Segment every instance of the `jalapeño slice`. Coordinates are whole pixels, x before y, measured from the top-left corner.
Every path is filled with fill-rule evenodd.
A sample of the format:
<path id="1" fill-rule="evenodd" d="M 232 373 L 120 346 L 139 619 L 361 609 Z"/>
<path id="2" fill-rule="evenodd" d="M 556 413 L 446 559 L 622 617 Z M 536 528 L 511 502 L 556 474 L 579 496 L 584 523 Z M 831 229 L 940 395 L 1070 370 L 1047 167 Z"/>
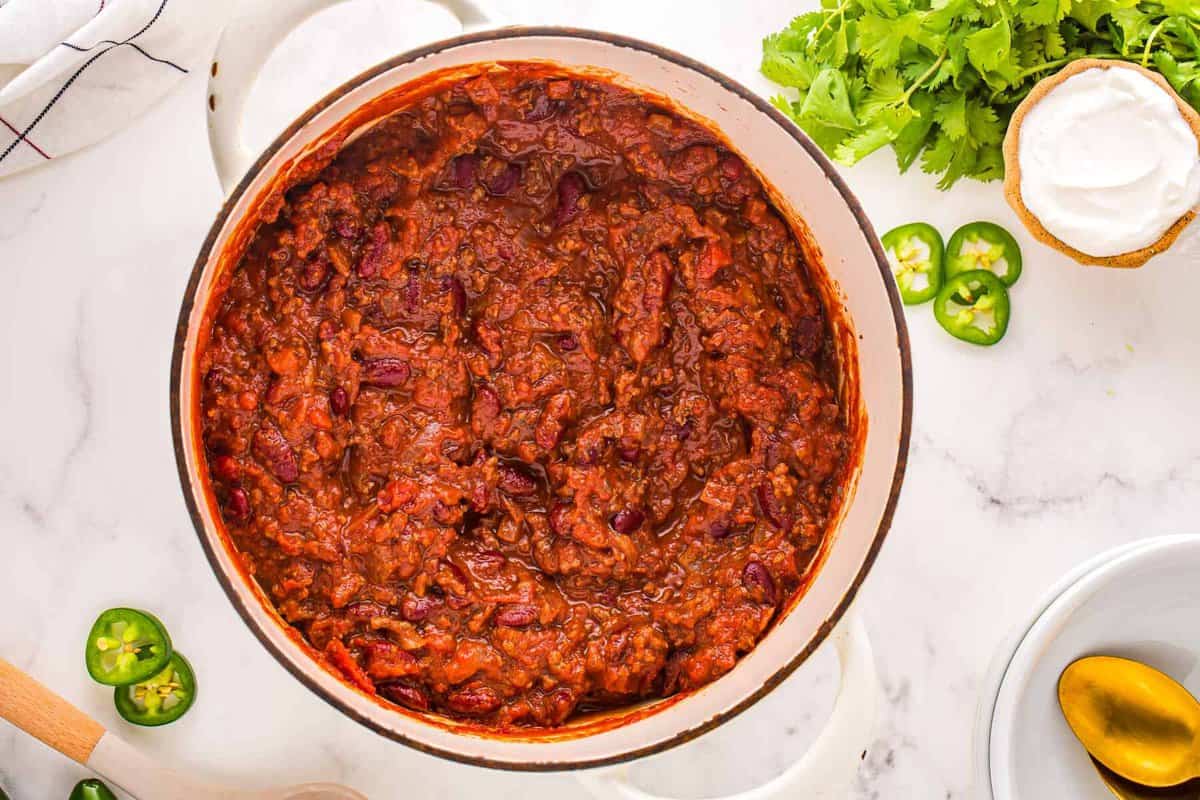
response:
<path id="1" fill-rule="evenodd" d="M 1020 248 L 1015 239 L 1007 230 L 991 222 L 978 221 L 961 226 L 952 234 L 946 249 L 946 261 L 945 272 L 947 279 L 963 272 L 983 269 L 993 273 L 1009 288 L 1018 280 L 1022 270 L 1022 258 Z"/>
<path id="2" fill-rule="evenodd" d="M 917 222 L 900 226 L 885 233 L 881 240 L 904 305 L 913 305 L 925 302 L 935 297 L 943 282 L 944 243 L 941 236 L 936 229 L 925 223 Z"/>
<path id="3" fill-rule="evenodd" d="M 123 686 L 146 680 L 162 670 L 166 666 L 171 655 L 171 642 L 166 629 L 158 619 L 148 613 L 128 608 L 115 608 L 104 611 L 95 622 L 89 634 L 85 651 L 85 660 L 89 675 L 99 683 L 112 686 Z"/>
<path id="4" fill-rule="evenodd" d="M 934 314 L 940 325 L 954 337 L 973 344 L 985 346 L 995 344 L 1005 335 L 1010 317 L 1010 303 L 1007 290 L 1002 281 L 988 270 L 975 270 L 962 273 L 948 279 L 934 300 Z"/>
<path id="5" fill-rule="evenodd" d="M 165 668 L 147 681 L 128 686 L 117 687 L 114 694 L 114 700 L 117 711 L 128 722 L 143 726 L 158 726 L 170 723 L 178 719 L 188 711 L 194 702 L 196 693 L 196 683 L 193 671 L 188 661 L 178 652 L 174 652 Z"/>
<path id="6" fill-rule="evenodd" d="M 101 781 L 97 779 L 86 779 L 78 782 L 69 796 L 69 800 L 117 800 L 115 794 Z"/>

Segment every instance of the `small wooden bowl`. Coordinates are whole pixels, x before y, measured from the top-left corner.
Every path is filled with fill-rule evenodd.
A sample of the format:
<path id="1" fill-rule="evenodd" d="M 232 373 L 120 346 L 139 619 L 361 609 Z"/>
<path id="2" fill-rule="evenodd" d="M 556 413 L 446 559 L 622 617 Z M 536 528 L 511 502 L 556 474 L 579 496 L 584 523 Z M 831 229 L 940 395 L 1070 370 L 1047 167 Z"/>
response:
<path id="1" fill-rule="evenodd" d="M 1138 250 L 1107 257 L 1090 255 L 1067 245 L 1048 231 L 1041 222 L 1025 205 L 1021 193 L 1021 173 L 1019 161 L 1019 142 L 1021 126 L 1027 113 L 1052 90 L 1068 78 L 1092 68 L 1108 69 L 1117 68 L 1137 71 L 1157 84 L 1173 98 L 1183 117 L 1195 134 L 1200 150 L 1200 114 L 1181 98 L 1160 74 L 1128 62 L 1086 58 L 1072 62 L 1058 72 L 1041 80 L 1019 105 L 1014 113 L 1003 143 L 1005 170 L 1004 191 L 1006 199 L 1029 231 L 1035 238 L 1069 256 L 1078 263 L 1119 268 L 1134 268 L 1143 266 L 1150 258 L 1167 250 L 1197 213 L 1193 210 L 1185 213 L 1153 243 Z"/>

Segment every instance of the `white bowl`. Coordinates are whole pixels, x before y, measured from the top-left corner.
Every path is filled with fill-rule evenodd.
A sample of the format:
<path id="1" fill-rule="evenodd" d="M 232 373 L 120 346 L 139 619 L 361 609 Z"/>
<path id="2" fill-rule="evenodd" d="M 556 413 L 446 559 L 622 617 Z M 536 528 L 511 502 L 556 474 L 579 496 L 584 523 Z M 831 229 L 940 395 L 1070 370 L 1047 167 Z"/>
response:
<path id="1" fill-rule="evenodd" d="M 1023 625 L 997 654 L 982 696 L 975 732 L 976 795 L 985 800 L 1046 800 L 1051 797 L 1078 800 L 1112 800 L 1088 758 L 1066 724 L 1058 707 L 1056 690 L 1059 673 L 1074 660 L 1087 655 L 1108 654 L 1140 660 L 1174 677 L 1195 693 L 1200 689 L 1200 592 L 1196 591 L 1196 575 L 1200 573 L 1200 536 L 1168 536 L 1131 543 L 1099 555 L 1065 577 L 1033 608 L 1028 625 Z"/>

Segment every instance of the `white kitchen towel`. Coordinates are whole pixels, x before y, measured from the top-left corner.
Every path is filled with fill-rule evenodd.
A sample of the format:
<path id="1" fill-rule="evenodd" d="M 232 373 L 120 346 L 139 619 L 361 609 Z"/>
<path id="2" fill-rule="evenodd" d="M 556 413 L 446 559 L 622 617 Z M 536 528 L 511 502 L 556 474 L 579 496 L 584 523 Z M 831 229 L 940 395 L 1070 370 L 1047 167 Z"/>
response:
<path id="1" fill-rule="evenodd" d="M 206 70 L 217 38 L 234 0 L 0 0 L 0 177 L 35 166 L 99 140 L 127 125 L 161 98 L 188 73 Z"/>

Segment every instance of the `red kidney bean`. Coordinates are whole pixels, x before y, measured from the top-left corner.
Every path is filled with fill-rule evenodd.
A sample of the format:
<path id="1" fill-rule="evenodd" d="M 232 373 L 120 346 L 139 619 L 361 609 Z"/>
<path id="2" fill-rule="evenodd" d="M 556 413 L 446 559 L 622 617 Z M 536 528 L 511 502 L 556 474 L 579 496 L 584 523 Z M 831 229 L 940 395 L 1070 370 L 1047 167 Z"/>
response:
<path id="1" fill-rule="evenodd" d="M 329 395 L 329 402 L 331 411 L 338 416 L 344 416 L 348 413 L 350 406 L 349 396 L 345 389 L 339 386 L 334 388 Z"/>
<path id="2" fill-rule="evenodd" d="M 727 537 L 731 533 L 731 529 L 728 523 L 723 520 L 716 520 L 711 522 L 708 528 L 708 533 L 711 538 L 715 540 L 721 540 Z"/>
<path id="3" fill-rule="evenodd" d="M 308 292 L 315 292 L 323 286 L 329 275 L 329 262 L 323 254 L 305 261 L 301 266 L 298 281 L 299 287 Z"/>
<path id="4" fill-rule="evenodd" d="M 447 505 L 440 500 L 436 502 L 433 511 L 433 518 L 442 525 L 451 526 L 457 524 L 461 519 L 461 512 L 457 504 L 451 505 Z"/>
<path id="5" fill-rule="evenodd" d="M 345 610 L 346 614 L 357 619 L 368 620 L 375 617 L 380 617 L 387 616 L 388 612 L 388 608 L 381 604 L 373 601 L 360 601 L 348 605 Z"/>
<path id="6" fill-rule="evenodd" d="M 281 482 L 288 483 L 295 481 L 299 475 L 298 463 L 295 454 L 290 445 L 282 434 L 273 424 L 266 422 L 256 432 L 252 440 L 252 450 L 255 456 Z"/>
<path id="7" fill-rule="evenodd" d="M 582 466 L 590 466 L 595 464 L 600 460 L 601 452 L 598 446 L 593 443 L 586 446 L 577 448 L 575 456 L 576 462 Z"/>
<path id="8" fill-rule="evenodd" d="M 349 240 L 356 239 L 361 232 L 361 227 L 358 221 L 347 214 L 339 214 L 334 217 L 333 226 L 335 231 L 341 238 Z"/>
<path id="9" fill-rule="evenodd" d="M 235 520 L 239 521 L 244 520 L 249 517 L 251 509 L 248 496 L 244 489 L 238 487 L 230 490 L 226 507 L 229 513 Z"/>
<path id="10" fill-rule="evenodd" d="M 404 683 L 391 682 L 379 685 L 378 689 L 379 693 L 392 702 L 417 711 L 428 711 L 430 704 L 425 692 L 418 687 Z"/>
<path id="11" fill-rule="evenodd" d="M 796 321 L 793 333 L 793 353 L 800 358 L 812 358 L 820 349 L 822 344 L 824 331 L 821 319 L 817 317 L 803 317 Z"/>
<path id="12" fill-rule="evenodd" d="M 496 624 L 506 627 L 521 628 L 531 625 L 538 619 L 538 612 L 534 606 L 521 604 L 514 604 L 502 607 L 496 613 L 494 617 Z"/>
<path id="13" fill-rule="evenodd" d="M 466 596 L 449 595 L 446 599 L 447 606 L 454 610 L 463 610 L 472 606 L 472 600 Z"/>
<path id="14" fill-rule="evenodd" d="M 641 510 L 634 508 L 627 508 L 617 512 L 610 517 L 609 523 L 612 528 L 619 533 L 627 535 L 632 533 L 640 527 L 645 520 L 645 515 Z"/>
<path id="15" fill-rule="evenodd" d="M 777 599 L 775 583 L 769 571 L 761 562 L 751 561 L 745 566 L 742 577 L 743 585 L 750 591 L 758 590 L 761 594 L 763 602 L 768 605 L 774 605 Z"/>
<path id="16" fill-rule="evenodd" d="M 570 506 L 561 502 L 555 502 L 548 515 L 548 521 L 551 531 L 558 536 L 564 536 L 570 533 L 570 524 L 568 518 L 570 511 Z"/>
<path id="17" fill-rule="evenodd" d="M 415 668 L 417 661 L 417 657 L 402 648 L 398 643 L 388 640 L 372 640 L 366 644 L 366 648 L 372 656 L 389 661 L 398 666 Z"/>
<path id="18" fill-rule="evenodd" d="M 531 122 L 540 121 L 550 118 L 556 113 L 558 104 L 550 99 L 545 93 L 540 93 L 535 96 L 531 107 L 524 115 L 524 119 Z"/>
<path id="19" fill-rule="evenodd" d="M 453 710 L 463 714 L 474 715 L 482 715 L 494 711 L 500 707 L 502 702 L 498 695 L 489 687 L 477 685 L 462 688 L 447 697 L 447 705 Z"/>
<path id="20" fill-rule="evenodd" d="M 485 384 L 479 384 L 474 387 L 471 412 L 472 429 L 479 435 L 489 432 L 501 413 L 501 405 L 499 396 L 491 387 Z"/>
<path id="21" fill-rule="evenodd" d="M 759 485 L 756 490 L 756 495 L 761 512 L 771 525 L 780 530 L 787 528 L 787 520 L 771 483 L 767 481 Z"/>
<path id="22" fill-rule="evenodd" d="M 481 158 L 475 154 L 466 154 L 455 157 L 451 164 L 452 186 L 461 189 L 468 189 L 474 185 L 477 171 Z"/>
<path id="23" fill-rule="evenodd" d="M 404 300 L 406 309 L 411 313 L 417 311 L 420 304 L 421 286 L 419 277 L 415 273 L 410 275 L 406 283 L 404 290 Z"/>
<path id="24" fill-rule="evenodd" d="M 218 478 L 227 482 L 233 482 L 238 480 L 241 475 L 241 467 L 235 458 L 229 455 L 221 455 L 212 460 L 212 472 Z"/>
<path id="25" fill-rule="evenodd" d="M 507 494 L 515 496 L 528 496 L 537 493 L 537 482 L 533 477 L 523 470 L 507 464 L 500 464 L 498 471 L 498 487 Z"/>
<path id="26" fill-rule="evenodd" d="M 665 436 L 682 441 L 688 440 L 694 431 L 694 425 L 690 419 L 681 424 L 669 421 L 664 424 L 663 432 Z"/>
<path id="27" fill-rule="evenodd" d="M 719 165 L 722 175 L 730 181 L 736 181 L 741 177 L 744 171 L 744 164 L 740 158 L 731 154 L 727 154 L 720 159 Z"/>
<path id="28" fill-rule="evenodd" d="M 384 265 L 386 258 L 391 232 L 389 225 L 384 221 L 379 221 L 371 229 L 371 239 L 364 249 L 357 266 L 357 270 L 360 277 L 367 279 L 374 277 Z"/>
<path id="29" fill-rule="evenodd" d="M 509 194 L 519 184 L 521 176 L 521 168 L 519 164 L 510 162 L 495 176 L 491 179 L 487 186 L 488 192 L 493 195 L 502 196 Z"/>
<path id="30" fill-rule="evenodd" d="M 632 445 L 622 444 L 618 449 L 618 455 L 623 462 L 630 463 L 636 462 L 640 456 L 641 452 L 641 448 L 636 445 Z"/>
<path id="31" fill-rule="evenodd" d="M 463 282 L 456 277 L 452 277 L 448 279 L 446 287 L 450 293 L 452 301 L 452 307 L 455 314 L 460 317 L 465 316 L 468 308 L 468 298 Z"/>
<path id="32" fill-rule="evenodd" d="M 580 212 L 579 201 L 585 193 L 586 187 L 584 178 L 578 172 L 568 172 L 560 178 L 557 189 L 557 204 L 554 215 L 554 225 L 558 227 L 574 219 Z"/>
<path id="33" fill-rule="evenodd" d="M 422 597 L 416 596 L 406 596 L 401 602 L 401 617 L 408 622 L 417 622 L 425 620 L 440 604 L 436 599 L 429 596 Z"/>
<path id="34" fill-rule="evenodd" d="M 559 349 L 565 352 L 574 351 L 578 346 L 578 342 L 576 338 L 573 334 L 567 333 L 559 336 L 557 340 L 557 345 Z"/>
<path id="35" fill-rule="evenodd" d="M 389 388 L 403 385 L 409 380 L 411 373 L 411 368 L 408 362 L 402 359 L 391 357 L 381 357 L 362 361 L 360 380 L 363 385 L 382 388 Z"/>
<path id="36" fill-rule="evenodd" d="M 764 450 L 764 460 L 765 464 L 768 469 L 774 469 L 779 463 L 785 463 L 788 459 L 788 448 L 776 433 L 768 433 L 766 436 L 766 442 Z"/>

